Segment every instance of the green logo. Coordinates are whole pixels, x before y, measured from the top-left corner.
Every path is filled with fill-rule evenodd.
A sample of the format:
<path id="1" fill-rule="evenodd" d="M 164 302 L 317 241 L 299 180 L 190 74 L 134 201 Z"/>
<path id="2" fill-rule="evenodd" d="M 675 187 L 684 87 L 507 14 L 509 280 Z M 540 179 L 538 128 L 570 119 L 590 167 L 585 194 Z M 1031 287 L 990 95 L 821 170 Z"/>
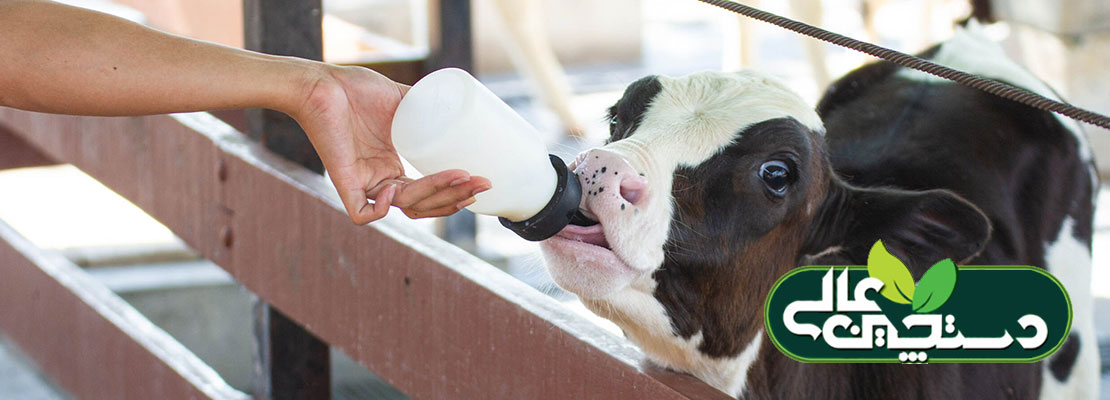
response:
<path id="1" fill-rule="evenodd" d="M 936 263 L 923 275 L 919 283 L 915 286 L 912 276 L 903 263 L 888 252 L 880 240 L 872 248 L 869 254 L 867 269 L 869 276 L 880 280 L 884 285 L 879 293 L 895 303 L 912 304 L 912 310 L 916 313 L 927 313 L 935 310 L 943 305 L 953 293 L 956 282 L 957 267 L 949 258 Z"/>
<path id="2" fill-rule="evenodd" d="M 1047 357 L 1062 345 L 1070 330 L 1072 314 L 1070 299 L 1059 281 L 1042 269 L 1029 266 L 957 266 L 950 258 L 936 262 L 916 283 L 903 262 L 890 254 L 881 242 L 876 242 L 869 254 L 867 266 L 810 266 L 794 269 L 778 280 L 769 293 L 765 308 L 765 325 L 769 336 L 780 351 L 796 360 L 806 362 L 1034 362 Z"/>

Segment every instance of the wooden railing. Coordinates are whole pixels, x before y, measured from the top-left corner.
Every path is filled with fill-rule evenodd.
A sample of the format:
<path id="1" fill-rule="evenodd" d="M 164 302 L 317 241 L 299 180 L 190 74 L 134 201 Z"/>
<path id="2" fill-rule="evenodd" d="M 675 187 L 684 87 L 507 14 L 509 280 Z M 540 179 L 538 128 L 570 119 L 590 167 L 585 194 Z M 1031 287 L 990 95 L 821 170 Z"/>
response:
<path id="1" fill-rule="evenodd" d="M 0 139 L 6 154 L 23 154 L 22 165 L 48 159 L 75 165 L 162 222 L 204 257 L 221 266 L 241 284 L 322 341 L 337 348 L 411 397 L 444 399 L 721 398 L 725 396 L 692 377 L 648 366 L 637 348 L 565 309 L 562 305 L 477 258 L 429 234 L 417 231 L 398 221 L 399 213 L 365 227 L 351 224 L 331 186 L 321 176 L 274 155 L 228 125 L 206 113 L 120 118 L 58 116 L 0 108 Z M 65 389 L 82 398 L 243 398 L 183 347 L 78 268 L 62 258 L 37 249 L 4 225 L 0 225 L 0 329 Z"/>

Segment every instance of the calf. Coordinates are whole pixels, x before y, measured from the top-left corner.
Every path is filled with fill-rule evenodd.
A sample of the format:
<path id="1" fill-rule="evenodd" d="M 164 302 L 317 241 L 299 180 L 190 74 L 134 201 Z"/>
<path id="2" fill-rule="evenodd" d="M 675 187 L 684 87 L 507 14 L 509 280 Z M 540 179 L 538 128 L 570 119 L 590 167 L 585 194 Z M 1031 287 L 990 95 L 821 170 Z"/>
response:
<path id="1" fill-rule="evenodd" d="M 1085 138 L 1075 122 L 882 62 L 857 69 L 831 86 L 816 112 L 776 79 L 754 72 L 695 74 L 680 78 L 650 76 L 631 84 L 611 111 L 611 136 L 605 145 L 582 153 L 572 165 L 584 188 L 583 211 L 598 223 L 569 226 L 542 246 L 552 277 L 562 287 L 578 295 L 590 310 L 612 321 L 658 365 L 691 373 L 729 394 L 757 398 L 1091 398 L 1097 396 L 1098 363 L 1089 288 L 1092 221 L 1096 180 Z M 763 330 L 762 305 L 774 281 L 799 265 L 864 265 L 870 245 L 881 238 L 893 254 L 906 261 L 916 280 L 936 259 L 951 258 L 963 264 L 1043 266 L 1060 279 L 1070 293 L 1074 309 L 1073 331 L 1059 352 L 1036 364 L 805 364 L 788 359 L 771 345 Z M 1003 57 L 1001 50 L 973 28 L 924 54 L 946 65 L 1009 82 L 1052 97 L 1050 89 Z"/>

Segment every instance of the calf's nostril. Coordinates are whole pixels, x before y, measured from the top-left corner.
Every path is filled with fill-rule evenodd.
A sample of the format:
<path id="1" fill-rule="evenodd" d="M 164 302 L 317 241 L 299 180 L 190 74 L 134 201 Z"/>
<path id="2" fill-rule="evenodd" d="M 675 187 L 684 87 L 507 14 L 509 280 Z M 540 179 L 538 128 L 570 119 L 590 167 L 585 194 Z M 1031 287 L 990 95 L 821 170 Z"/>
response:
<path id="1" fill-rule="evenodd" d="M 632 204 L 636 204 L 640 199 L 642 195 L 642 190 L 630 189 L 621 186 L 621 196 L 628 202 Z"/>
<path id="2" fill-rule="evenodd" d="M 620 195 L 629 203 L 635 205 L 639 204 L 642 200 L 647 187 L 646 182 L 631 177 L 627 177 L 621 180 L 620 185 Z"/>

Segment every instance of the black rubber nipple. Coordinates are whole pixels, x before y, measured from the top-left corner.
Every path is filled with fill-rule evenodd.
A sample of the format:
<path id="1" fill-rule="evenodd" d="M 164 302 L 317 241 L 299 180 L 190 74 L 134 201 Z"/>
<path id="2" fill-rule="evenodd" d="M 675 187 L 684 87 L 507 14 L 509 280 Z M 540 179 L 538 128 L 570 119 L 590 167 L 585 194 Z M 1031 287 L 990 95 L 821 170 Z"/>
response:
<path id="1" fill-rule="evenodd" d="M 522 221 L 514 222 L 503 217 L 499 218 L 501 224 L 523 238 L 530 241 L 540 241 L 552 237 L 574 220 L 579 208 L 582 193 L 579 181 L 569 170 L 563 160 L 554 155 L 548 155 L 557 176 L 556 188 L 551 199 L 543 209 L 530 218 Z"/>

